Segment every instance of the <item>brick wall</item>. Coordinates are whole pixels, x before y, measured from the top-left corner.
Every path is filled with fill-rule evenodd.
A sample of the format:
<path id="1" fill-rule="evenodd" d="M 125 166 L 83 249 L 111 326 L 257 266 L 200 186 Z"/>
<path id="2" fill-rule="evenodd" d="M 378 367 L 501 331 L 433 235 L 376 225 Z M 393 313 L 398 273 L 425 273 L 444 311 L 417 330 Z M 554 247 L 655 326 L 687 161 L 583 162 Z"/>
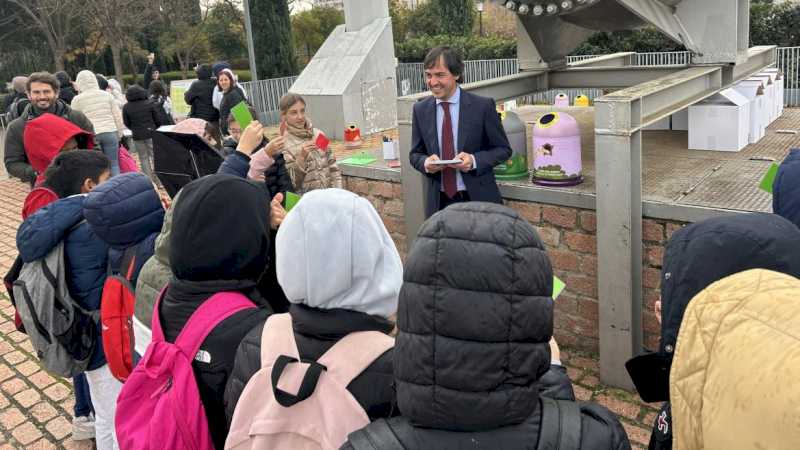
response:
<path id="1" fill-rule="evenodd" d="M 556 302 L 555 325 L 557 340 L 565 345 L 594 352 L 598 352 L 598 314 L 596 218 L 595 211 L 518 201 L 506 201 L 507 206 L 515 209 L 536 228 L 546 247 L 556 275 L 564 281 L 567 287 Z M 657 346 L 660 333 L 660 328 L 654 316 L 654 303 L 659 297 L 660 274 L 665 242 L 683 223 L 663 220 L 645 219 L 643 223 L 643 325 L 645 345 L 652 349 Z M 376 207 L 404 259 L 407 252 L 402 192 L 401 184 L 397 183 L 345 176 L 345 188 L 367 198 Z"/>
<path id="2" fill-rule="evenodd" d="M 344 176 L 344 188 L 368 199 L 379 213 L 386 227 L 394 241 L 401 256 L 404 261 L 407 250 L 402 185 L 398 183 L 372 180 L 356 177 Z"/>

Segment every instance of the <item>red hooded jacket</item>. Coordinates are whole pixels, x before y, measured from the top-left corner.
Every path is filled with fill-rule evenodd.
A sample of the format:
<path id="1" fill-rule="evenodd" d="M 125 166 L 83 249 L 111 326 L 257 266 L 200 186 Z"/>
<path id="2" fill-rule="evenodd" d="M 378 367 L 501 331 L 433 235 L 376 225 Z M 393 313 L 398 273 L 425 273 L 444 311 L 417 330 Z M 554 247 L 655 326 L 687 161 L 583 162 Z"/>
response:
<path id="1" fill-rule="evenodd" d="M 67 120 L 53 114 L 46 113 L 30 121 L 24 127 L 23 141 L 27 157 L 32 167 L 38 174 L 36 184 L 40 184 L 44 179 L 44 171 L 58 154 L 69 139 L 75 137 L 78 142 L 78 149 L 91 149 L 95 146 L 92 133 L 83 130 Z"/>

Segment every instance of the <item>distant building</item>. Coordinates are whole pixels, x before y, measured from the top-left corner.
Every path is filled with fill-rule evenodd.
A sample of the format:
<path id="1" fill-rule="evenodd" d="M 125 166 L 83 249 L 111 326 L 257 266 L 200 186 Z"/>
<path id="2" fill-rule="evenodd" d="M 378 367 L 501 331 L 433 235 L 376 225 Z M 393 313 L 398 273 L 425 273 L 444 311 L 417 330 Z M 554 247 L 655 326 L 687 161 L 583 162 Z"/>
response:
<path id="1" fill-rule="evenodd" d="M 400 0 L 410 9 L 415 9 L 416 7 L 428 2 L 428 0 Z"/>
<path id="2" fill-rule="evenodd" d="M 344 4 L 344 0 L 309 0 L 312 7 L 334 7 L 338 9 L 343 9 Z M 430 0 L 400 0 L 404 5 L 410 9 L 414 9 L 418 6 L 429 1 Z"/>
<path id="3" fill-rule="evenodd" d="M 332 7 L 342 10 L 344 7 L 344 0 L 312 0 L 313 7 Z"/>

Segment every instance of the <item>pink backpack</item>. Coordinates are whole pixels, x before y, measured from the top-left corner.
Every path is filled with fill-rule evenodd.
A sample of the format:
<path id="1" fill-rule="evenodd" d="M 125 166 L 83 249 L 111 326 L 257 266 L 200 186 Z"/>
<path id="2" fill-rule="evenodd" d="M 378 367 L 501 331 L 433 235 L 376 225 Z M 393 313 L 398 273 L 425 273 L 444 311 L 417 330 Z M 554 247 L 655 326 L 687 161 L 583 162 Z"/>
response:
<path id="1" fill-rule="evenodd" d="M 238 312 L 255 307 L 253 303 L 242 294 L 233 292 L 224 292 L 216 294 L 206 301 L 194 312 L 174 343 L 166 343 L 157 311 L 166 289 L 161 292 L 156 304 L 152 320 L 152 342 L 124 385 L 118 397 L 115 424 L 120 450 L 190 449 L 195 450 L 214 450 L 207 419 L 201 400 L 191 364 L 205 338 L 220 322 Z"/>
<path id="2" fill-rule="evenodd" d="M 139 172 L 138 167 L 136 161 L 124 147 L 120 145 L 118 155 L 118 162 L 120 169 L 120 173 Z"/>
<path id="3" fill-rule="evenodd" d="M 225 450 L 241 450 L 250 449 L 335 450 L 346 442 L 348 434 L 370 424 L 367 414 L 347 389 L 347 385 L 373 362 L 394 345 L 394 339 L 380 332 L 356 332 L 348 335 L 335 344 L 317 362 L 300 360 L 289 313 L 269 316 L 262 335 L 261 348 L 261 368 L 248 382 L 236 406 Z"/>

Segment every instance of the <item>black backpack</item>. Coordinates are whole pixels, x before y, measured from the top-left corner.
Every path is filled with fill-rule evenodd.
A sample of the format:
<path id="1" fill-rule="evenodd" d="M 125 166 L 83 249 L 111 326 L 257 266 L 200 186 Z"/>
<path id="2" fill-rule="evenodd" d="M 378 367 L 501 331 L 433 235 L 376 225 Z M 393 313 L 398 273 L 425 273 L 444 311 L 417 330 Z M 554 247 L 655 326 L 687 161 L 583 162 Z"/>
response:
<path id="1" fill-rule="evenodd" d="M 581 442 L 581 415 L 579 406 L 577 402 L 564 400 L 556 400 L 544 397 L 540 397 L 542 405 L 542 419 L 537 450 L 579 450 Z M 385 419 L 380 419 L 361 429 L 350 434 L 347 439 L 354 450 L 406 450 Z"/>

